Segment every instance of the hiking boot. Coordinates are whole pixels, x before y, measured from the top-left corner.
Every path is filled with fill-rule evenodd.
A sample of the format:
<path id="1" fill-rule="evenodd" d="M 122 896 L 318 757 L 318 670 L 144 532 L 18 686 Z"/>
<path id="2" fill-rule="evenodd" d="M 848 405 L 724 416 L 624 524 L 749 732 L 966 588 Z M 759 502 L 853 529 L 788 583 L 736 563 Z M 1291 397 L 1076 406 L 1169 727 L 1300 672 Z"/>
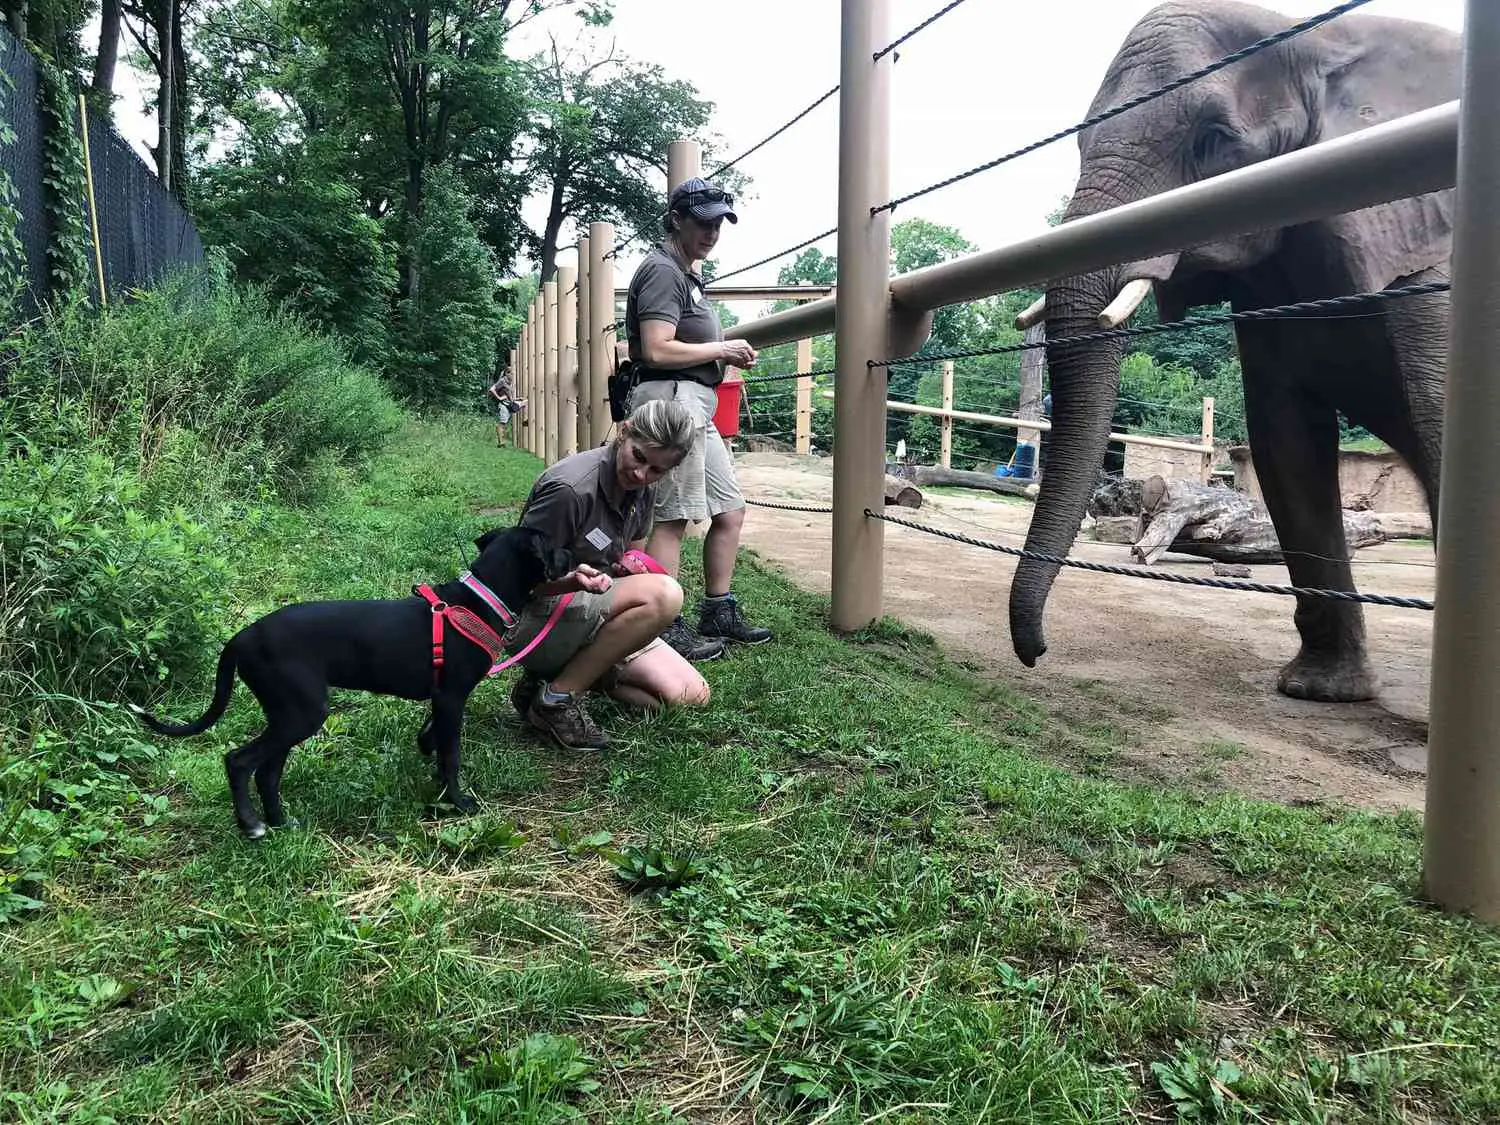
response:
<path id="1" fill-rule="evenodd" d="M 749 625 L 737 601 L 731 593 L 722 599 L 704 599 L 700 604 L 700 619 L 698 630 L 703 636 L 750 645 L 758 645 L 771 640 L 773 634 L 767 628 Z"/>
<path id="2" fill-rule="evenodd" d="M 527 718 L 532 704 L 539 693 L 542 685 L 541 680 L 530 672 L 523 672 L 513 685 L 510 694 L 510 702 L 522 720 Z"/>
<path id="3" fill-rule="evenodd" d="M 709 638 L 699 635 L 680 614 L 661 635 L 663 640 L 690 662 L 700 662 L 714 659 L 722 655 L 726 644 L 723 640 Z"/>
<path id="4" fill-rule="evenodd" d="M 539 690 L 526 716 L 531 726 L 543 733 L 549 735 L 564 748 L 573 750 L 602 752 L 610 746 L 610 738 L 596 723 L 579 697 L 570 695 L 558 703 L 547 703 Z"/>

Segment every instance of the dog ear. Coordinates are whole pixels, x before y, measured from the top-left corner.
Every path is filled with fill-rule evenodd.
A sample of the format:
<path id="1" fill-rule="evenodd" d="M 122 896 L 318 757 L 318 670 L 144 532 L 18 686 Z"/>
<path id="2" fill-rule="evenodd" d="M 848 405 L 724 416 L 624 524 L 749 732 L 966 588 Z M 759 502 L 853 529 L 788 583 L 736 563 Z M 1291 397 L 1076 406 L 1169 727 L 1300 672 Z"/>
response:
<path id="1" fill-rule="evenodd" d="M 502 534 L 505 529 L 496 528 L 487 531 L 474 541 L 476 547 L 482 554 L 494 539 Z"/>

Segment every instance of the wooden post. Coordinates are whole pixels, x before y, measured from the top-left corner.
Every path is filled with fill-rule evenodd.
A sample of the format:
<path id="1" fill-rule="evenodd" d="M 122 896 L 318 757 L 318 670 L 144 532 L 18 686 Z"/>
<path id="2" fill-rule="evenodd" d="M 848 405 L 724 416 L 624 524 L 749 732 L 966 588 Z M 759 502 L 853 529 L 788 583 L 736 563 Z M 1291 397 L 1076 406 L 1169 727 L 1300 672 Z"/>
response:
<path id="1" fill-rule="evenodd" d="M 1468 914 L 1488 924 L 1500 923 L 1500 661 L 1500 579 L 1494 562 L 1500 555 L 1500 495 L 1492 481 L 1495 435 L 1500 429 L 1500 386 L 1494 378 L 1494 357 L 1500 353 L 1500 223 L 1493 205 L 1500 191 L 1500 74 L 1493 62 L 1500 49 L 1500 6 L 1490 0 L 1467 0 L 1464 30 L 1464 75 L 1460 111 L 1445 412 L 1437 524 L 1442 529 L 1437 561 L 1424 840 L 1423 875 L 1425 895 L 1447 911 Z"/>
<path id="2" fill-rule="evenodd" d="M 1020 368 L 1020 393 L 1017 414 L 1020 418 L 1031 420 L 1041 420 L 1042 386 L 1045 367 L 1045 350 L 1039 347 L 1033 347 L 1021 353 Z M 1027 344 L 1041 344 L 1045 339 L 1045 321 L 1027 327 L 1022 341 Z M 1040 429 L 1022 429 L 1017 432 L 1017 440 L 1031 443 L 1037 447 L 1036 463 L 1039 467 L 1041 433 Z"/>
<path id="3" fill-rule="evenodd" d="M 1207 483 L 1211 480 L 1215 457 L 1213 452 L 1215 423 L 1214 414 L 1215 399 L 1211 396 L 1203 397 L 1201 432 L 1202 444 L 1209 449 L 1203 455 L 1201 473 L 1202 482 Z"/>
<path id="4" fill-rule="evenodd" d="M 532 432 L 531 439 L 532 453 L 545 460 L 546 406 L 544 327 L 542 316 L 542 292 L 539 288 L 532 301 L 531 362 L 533 375 L 534 395 L 532 402 Z"/>
<path id="5" fill-rule="evenodd" d="M 614 319 L 614 227 L 611 223 L 595 222 L 589 226 L 589 304 L 590 366 L 591 384 L 589 392 L 591 426 L 590 445 L 596 447 L 608 442 L 613 424 L 609 408 L 607 378 L 615 369 L 615 330 L 609 327 Z"/>
<path id="6" fill-rule="evenodd" d="M 576 436 L 577 446 L 581 451 L 595 446 L 593 439 L 591 376 L 592 354 L 590 332 L 589 240 L 587 236 L 578 239 L 578 276 L 576 290 L 576 345 L 578 358 L 577 389 L 578 404 Z"/>
<path id="7" fill-rule="evenodd" d="M 951 468 L 953 420 L 951 413 L 945 413 L 940 420 L 940 451 L 939 464 L 943 469 Z M 941 405 L 944 412 L 952 412 L 954 404 L 953 387 L 954 363 L 950 359 L 942 363 L 942 374 Z"/>
<path id="8" fill-rule="evenodd" d="M 811 376 L 804 376 L 796 380 L 795 451 L 801 455 L 810 454 L 812 430 L 812 397 L 813 381 Z M 796 369 L 801 373 L 812 369 L 813 361 L 812 338 L 805 338 L 797 341 L 796 350 Z"/>
<path id="9" fill-rule="evenodd" d="M 558 393 L 559 412 L 558 425 L 558 457 L 566 457 L 578 452 L 577 427 L 578 404 L 577 321 L 576 266 L 560 266 L 557 273 L 557 315 L 559 388 Z"/>
<path id="10" fill-rule="evenodd" d="M 701 176 L 700 149 L 698 142 L 691 140 L 678 140 L 669 143 L 668 152 L 668 180 L 667 189 L 669 196 L 672 189 L 687 179 Z"/>
<path id="11" fill-rule="evenodd" d="M 555 278 L 543 284 L 543 322 L 545 357 L 545 395 L 547 403 L 544 458 L 548 465 L 555 463 L 559 453 L 560 420 L 561 406 L 560 397 L 558 283 Z"/>
<path id="12" fill-rule="evenodd" d="M 701 176 L 700 149 L 698 142 L 689 140 L 680 140 L 669 143 L 668 156 L 668 195 L 674 187 L 690 178 Z M 692 269 L 695 274 L 702 275 L 702 262 L 693 262 Z"/>
<path id="13" fill-rule="evenodd" d="M 525 413 L 523 427 L 524 446 L 528 452 L 534 452 L 533 436 L 535 428 L 534 424 L 537 407 L 536 401 L 533 356 L 534 318 L 534 305 L 529 304 L 521 335 L 521 362 L 523 373 L 524 393 L 528 400 L 528 407 Z"/>
<path id="14" fill-rule="evenodd" d="M 883 612 L 883 522 L 866 517 L 865 511 L 883 512 L 887 368 L 869 366 L 869 361 L 887 359 L 890 255 L 889 210 L 870 213 L 889 197 L 889 89 L 892 54 L 872 62 L 888 36 L 888 0 L 841 0 L 841 91 L 839 111 L 838 263 L 836 341 L 838 394 L 835 403 L 832 539 L 832 629 L 851 632 L 871 624 Z"/>

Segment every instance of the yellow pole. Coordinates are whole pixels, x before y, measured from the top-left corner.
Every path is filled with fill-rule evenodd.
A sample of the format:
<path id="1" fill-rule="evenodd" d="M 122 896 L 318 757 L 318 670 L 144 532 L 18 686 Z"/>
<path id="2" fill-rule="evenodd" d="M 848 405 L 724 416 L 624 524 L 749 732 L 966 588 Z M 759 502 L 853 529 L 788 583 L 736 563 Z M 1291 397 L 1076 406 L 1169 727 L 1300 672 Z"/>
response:
<path id="1" fill-rule="evenodd" d="M 97 211 L 88 130 L 88 121 L 85 95 L 80 93 L 78 98 L 80 125 L 86 176 L 85 175 L 99 292 L 100 307 L 107 307 L 107 295 L 100 243 Z"/>

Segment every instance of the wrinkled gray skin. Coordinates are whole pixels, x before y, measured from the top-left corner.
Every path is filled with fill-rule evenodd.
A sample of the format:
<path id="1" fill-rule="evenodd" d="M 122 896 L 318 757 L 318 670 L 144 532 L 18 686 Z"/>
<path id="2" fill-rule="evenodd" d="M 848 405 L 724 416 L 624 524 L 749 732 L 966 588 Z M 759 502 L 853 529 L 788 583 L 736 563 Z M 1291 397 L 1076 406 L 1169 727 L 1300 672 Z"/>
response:
<path id="1" fill-rule="evenodd" d="M 1076 219 L 1459 98 L 1462 42 L 1455 33 L 1422 23 L 1352 13 L 1080 134 L 1081 172 L 1064 221 Z M 1454 192 L 1448 190 L 1300 226 L 1239 238 L 1052 284 L 1046 299 L 1053 412 L 1051 448 L 1026 547 L 1061 555 L 1072 545 L 1102 463 L 1119 385 L 1120 342 L 1056 347 L 1068 335 L 1099 330 L 1095 318 L 1128 280 L 1151 278 L 1162 319 L 1177 319 L 1193 306 L 1225 300 L 1242 310 L 1448 278 Z M 1295 585 L 1354 590 L 1340 512 L 1337 409 L 1388 442 L 1411 466 L 1424 486 L 1436 529 L 1448 307 L 1443 295 L 1392 301 L 1361 318 L 1237 324 L 1251 448 L 1258 477 Z M 1280 14 L 1244 3 L 1174 2 L 1155 8 L 1133 29 L 1108 70 L 1089 113 L 1097 113 L 1260 39 L 1293 22 Z M 1363 611 L 1358 604 L 1299 598 L 1294 616 L 1302 647 L 1278 677 L 1278 690 L 1297 698 L 1347 702 L 1373 697 L 1377 685 L 1366 656 Z M 1027 559 L 1018 566 L 1009 601 L 1013 646 L 1029 667 L 1045 652 L 1042 613 L 1059 567 Z"/>

